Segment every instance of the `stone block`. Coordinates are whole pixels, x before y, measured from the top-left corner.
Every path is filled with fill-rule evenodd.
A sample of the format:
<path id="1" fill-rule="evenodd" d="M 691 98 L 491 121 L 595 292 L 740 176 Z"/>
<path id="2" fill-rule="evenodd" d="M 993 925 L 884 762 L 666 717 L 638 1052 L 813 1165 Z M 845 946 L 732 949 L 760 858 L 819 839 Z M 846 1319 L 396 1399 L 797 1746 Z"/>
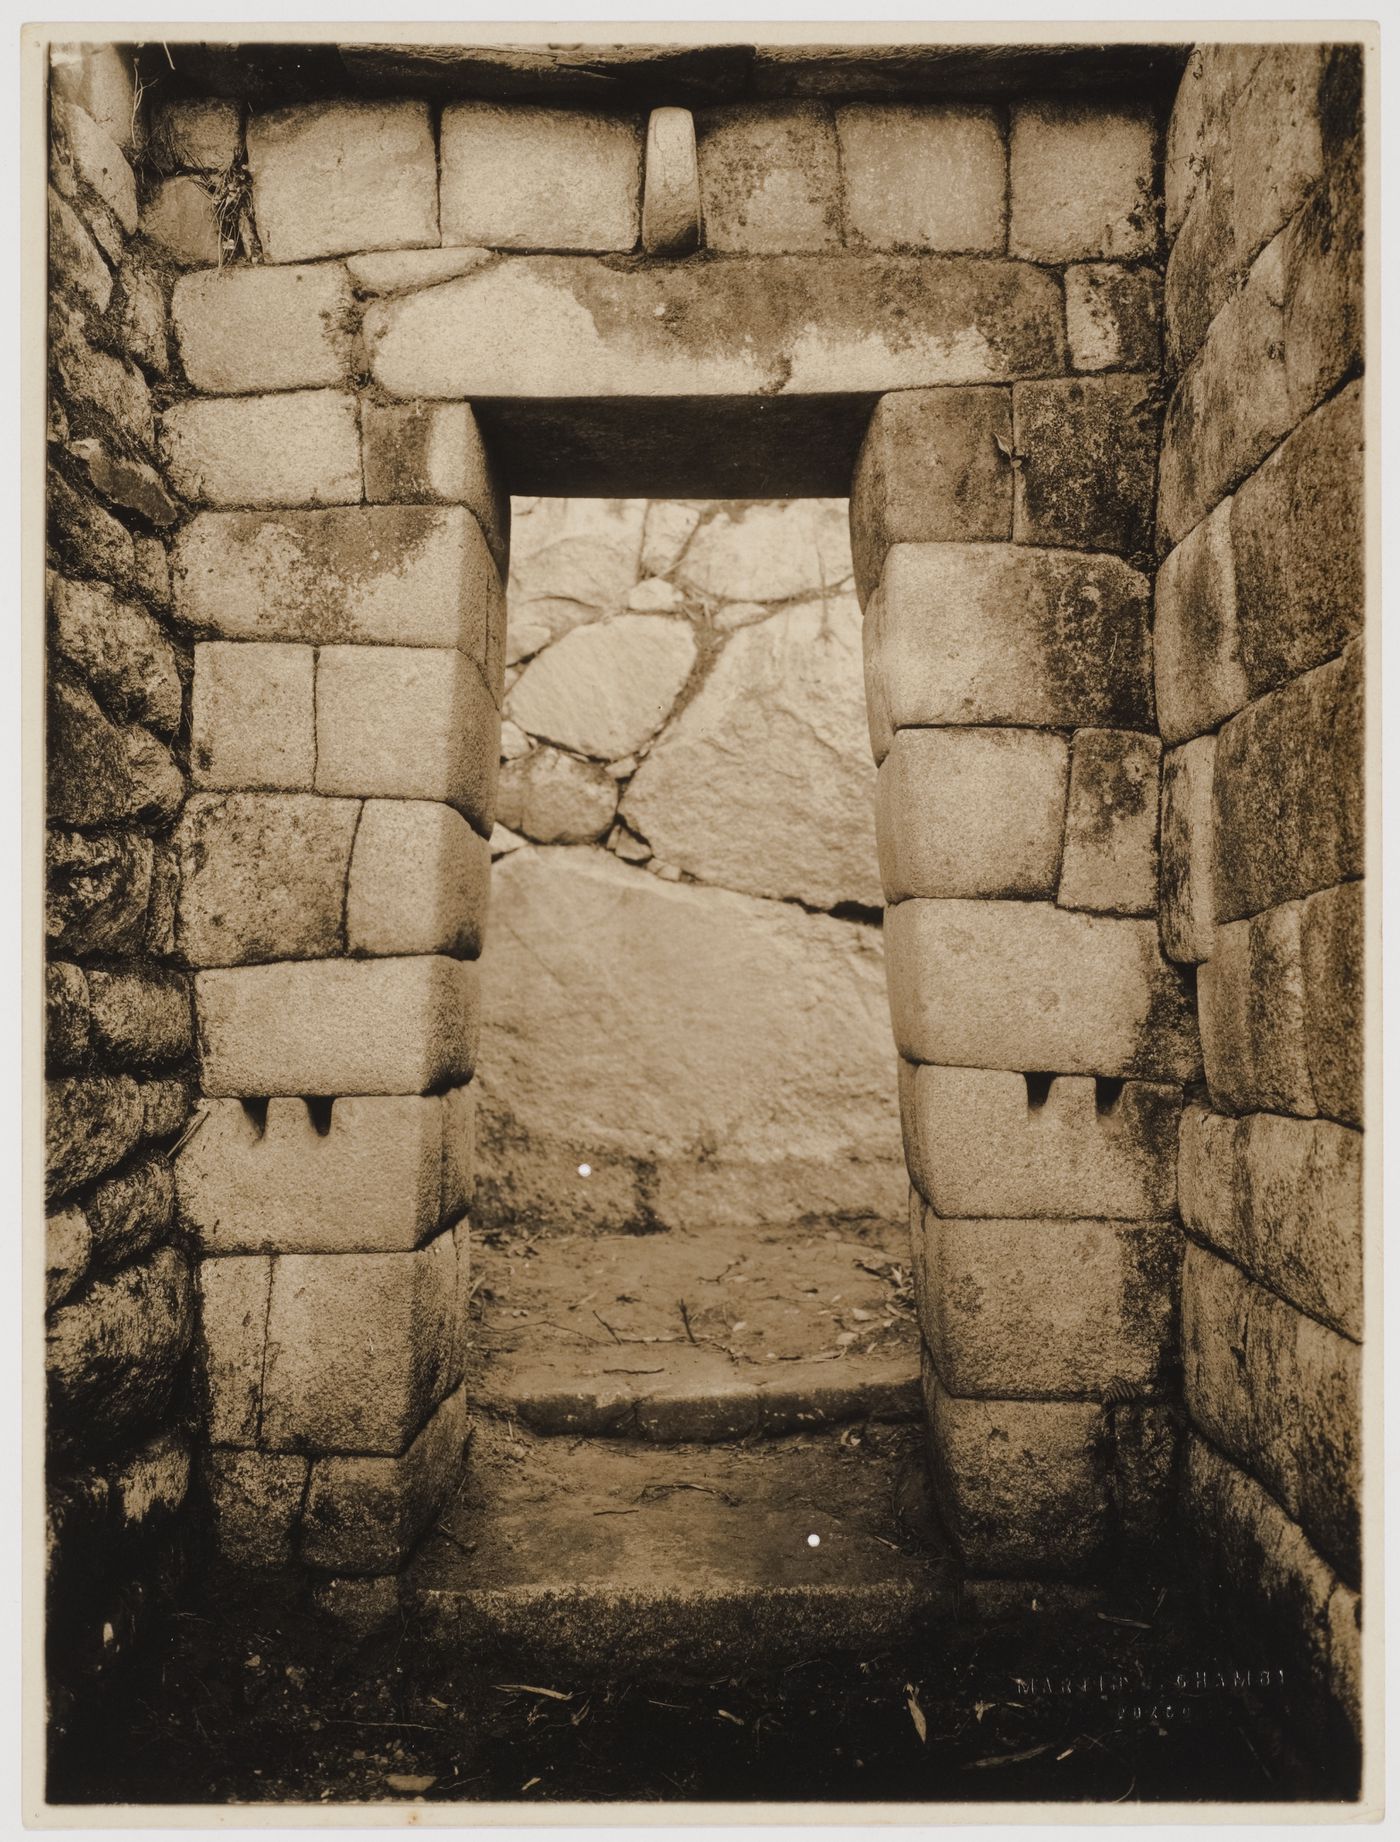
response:
<path id="1" fill-rule="evenodd" d="M 354 837 L 345 902 L 346 950 L 353 955 L 453 953 L 472 958 L 479 952 L 487 908 L 490 862 L 489 846 L 452 807 L 431 801 L 365 801 Z"/>
<path id="2" fill-rule="evenodd" d="M 242 111 L 237 101 L 216 97 L 200 97 L 166 102 L 155 108 L 151 137 L 154 148 L 173 165 L 219 174 L 237 161 L 242 145 Z"/>
<path id="3" fill-rule="evenodd" d="M 1198 964 L 1208 959 L 1213 949 L 1215 924 L 1213 783 L 1216 746 L 1215 735 L 1203 735 L 1179 748 L 1168 751 L 1163 760 L 1161 828 L 1160 927 L 1163 950 L 1167 957 L 1180 963 Z"/>
<path id="4" fill-rule="evenodd" d="M 400 248 L 439 243 L 437 150 L 429 104 L 420 100 L 345 100 L 292 106 L 252 114 L 247 125 L 247 159 L 252 181 L 254 214 L 265 259 L 278 264 L 355 251 Z"/>
<path id="5" fill-rule="evenodd" d="M 1012 107 L 1010 151 L 1010 251 L 1014 255 L 1040 262 L 1060 262 L 1091 258 L 1129 259 L 1154 254 L 1160 234 L 1153 173 L 1156 137 L 1151 106 L 1144 104 L 1112 108 L 1076 101 L 1021 102 Z"/>
<path id="6" fill-rule="evenodd" d="M 160 474 L 145 462 L 117 452 L 109 442 L 99 437 L 87 437 L 68 441 L 67 452 L 79 464 L 98 493 L 123 511 L 135 512 L 140 519 L 165 530 L 176 522 L 181 514 L 180 503 L 170 495 Z"/>
<path id="7" fill-rule="evenodd" d="M 79 966 L 50 961 L 45 965 L 45 1010 L 44 1025 L 46 1070 L 51 1073 L 74 1069 L 85 1060 L 89 1046 L 90 1018 L 86 975 Z"/>
<path id="8" fill-rule="evenodd" d="M 1360 1134 L 1326 1120 L 1296 1120 L 1261 1112 L 1236 1121 L 1194 1106 L 1183 1115 L 1180 1166 L 1181 1210 L 1186 1227 L 1297 1307 L 1358 1342 L 1363 1333 L 1363 1141 Z"/>
<path id="9" fill-rule="evenodd" d="M 148 372 L 164 378 L 170 369 L 169 339 L 165 293 L 153 267 L 147 260 L 132 256 L 119 267 L 115 313 L 117 334 L 122 350 Z"/>
<path id="10" fill-rule="evenodd" d="M 184 1146 L 176 1162 L 175 1181 L 181 1223 L 209 1254 L 385 1252 L 414 1248 L 465 1207 L 470 1145 L 470 1090 L 452 1090 L 445 1097 L 345 1096 L 332 1100 L 323 1114 L 300 1098 L 272 1097 L 261 1116 L 238 1100 L 205 1100 L 203 1124 Z"/>
<path id="11" fill-rule="evenodd" d="M 710 249 L 767 254 L 838 249 L 841 243 L 841 172 L 837 137 L 831 108 L 823 104 L 794 102 L 775 105 L 731 104 L 697 111 L 695 120 L 705 242 Z"/>
<path id="12" fill-rule="evenodd" d="M 1058 1075 L 1040 1091 L 1018 1072 L 906 1064 L 900 1069 L 907 1086 L 906 1114 L 912 1124 L 920 1166 L 914 1180 L 936 1212 L 949 1218 L 1102 1218 L 1128 1220 L 1166 1217 L 1175 1207 L 1177 1127 L 1181 1103 L 1177 1087 L 1130 1080 L 1108 1092 L 1092 1077 Z"/>
<path id="13" fill-rule="evenodd" d="M 413 1094 L 470 1077 L 475 1053 L 477 1025 L 476 967 L 443 956 L 365 960 L 324 960 L 211 970 L 195 976 L 205 1093 L 214 1096 Z"/>
<path id="14" fill-rule="evenodd" d="M 1302 905 L 1301 930 L 1307 1057 L 1318 1112 L 1357 1127 L 1363 1123 L 1364 1085 L 1366 928 L 1364 882 L 1354 881 L 1311 895 Z"/>
<path id="15" fill-rule="evenodd" d="M 261 1439 L 268 1448 L 396 1454 L 403 1452 L 430 1412 L 461 1380 L 453 1370 L 459 1305 L 457 1244 L 450 1229 L 418 1251 L 344 1254 L 283 1254 L 275 1262 L 267 1324 L 267 1359 L 262 1391 Z"/>
<path id="16" fill-rule="evenodd" d="M 91 1251 L 91 1231 L 83 1211 L 74 1206 L 45 1216 L 45 1309 L 49 1310 L 61 1303 L 72 1292 L 88 1270 Z"/>
<path id="17" fill-rule="evenodd" d="M 118 954 L 140 950 L 148 917 L 154 852 L 151 840 L 143 834 L 126 831 L 89 834 L 49 829 L 45 842 L 45 933 L 48 952 L 81 955 L 96 953 Z"/>
<path id="18" fill-rule="evenodd" d="M 114 424 L 127 439 L 149 452 L 154 448 L 154 423 L 150 391 L 140 370 L 92 341 L 84 321 L 73 313 L 59 296 L 50 300 L 49 356 L 63 403 L 78 430 L 86 432 Z"/>
<path id="19" fill-rule="evenodd" d="M 296 1531 L 307 1486 L 308 1460 L 297 1455 L 216 1448 L 205 1455 L 202 1468 L 213 1514 L 214 1539 L 222 1561 L 244 1570 L 277 1572 L 293 1567 Z"/>
<path id="20" fill-rule="evenodd" d="M 194 177 L 178 176 L 160 180 L 140 210 L 140 232 L 171 261 L 182 268 L 212 267 L 220 263 L 224 254 L 222 233 L 212 191 L 206 183 Z"/>
<path id="21" fill-rule="evenodd" d="M 156 621 L 139 605 L 120 597 L 105 583 L 74 581 L 52 572 L 48 578 L 49 629 L 55 652 L 82 673 L 112 714 L 122 720 L 142 720 L 168 736 L 177 726 L 181 716 L 182 688 L 175 651 Z"/>
<path id="22" fill-rule="evenodd" d="M 135 549 L 131 533 L 105 509 L 95 504 L 90 495 L 74 490 L 62 476 L 51 470 L 47 482 L 48 537 L 61 562 L 75 564 L 80 572 L 97 575 L 124 589 L 136 586 Z"/>
<path id="23" fill-rule="evenodd" d="M 106 311 L 112 295 L 113 279 L 111 271 L 83 223 L 60 195 L 50 187 L 48 195 L 48 247 L 50 288 L 68 288 L 99 316 Z"/>
<path id="24" fill-rule="evenodd" d="M 315 656 L 310 646 L 215 642 L 196 644 L 191 705 L 191 776 L 196 787 L 310 788 L 316 765 L 315 700 Z"/>
<path id="25" fill-rule="evenodd" d="M 441 1217 L 444 1221 L 453 1221 L 462 1216 L 472 1195 L 475 1173 L 477 1092 L 474 1082 L 450 1089 L 442 1096 L 443 1117 L 442 1150 Z"/>
<path id="26" fill-rule="evenodd" d="M 857 588 L 863 605 L 876 586 L 891 544 L 1009 539 L 1012 531 L 1011 398 L 1007 389 L 975 386 L 888 393 L 877 402 L 857 460 L 850 496 L 851 544 Z"/>
<path id="27" fill-rule="evenodd" d="M 915 1243 L 916 1266 L 922 1277 L 919 1316 L 936 1372 L 946 1388 L 962 1399 L 1102 1398 L 1116 1384 L 1155 1394 L 1163 1387 L 1174 1344 L 1175 1294 L 1181 1235 L 1171 1222 L 1130 1223 L 1102 1220 L 947 1220 L 925 1206 Z"/>
<path id="28" fill-rule="evenodd" d="M 887 554 L 880 595 L 866 606 L 866 694 L 885 709 L 894 728 L 936 725 L 1098 726 L 1152 730 L 1147 582 L 1118 559 L 1004 544 L 897 544 Z"/>
<path id="29" fill-rule="evenodd" d="M 621 614 L 574 629 L 531 662 L 506 699 L 506 713 L 530 734 L 607 762 L 634 753 L 660 729 L 692 671 L 697 656 L 695 636 L 689 622 L 661 615 Z"/>
<path id="30" fill-rule="evenodd" d="M 1155 372 L 1161 361 L 1162 284 L 1160 276 L 1152 269 L 1105 263 L 1087 263 L 1070 266 L 1065 270 L 1066 322 L 1071 364 L 1075 371 L 1090 372 L 1106 371 Z"/>
<path id="31" fill-rule="evenodd" d="M 87 976 L 91 1045 L 103 1065 L 146 1071 L 184 1058 L 192 1048 L 192 1019 L 188 986 L 182 977 L 157 971 L 91 969 Z"/>
<path id="32" fill-rule="evenodd" d="M 297 391 L 340 385 L 349 375 L 352 359 L 351 319 L 353 303 L 347 270 L 339 263 L 326 263 L 304 266 L 233 266 L 181 276 L 173 286 L 171 315 L 186 379 L 196 390 L 220 395 L 280 391 Z"/>
<path id="33" fill-rule="evenodd" d="M 1302 905 L 1290 902 L 1246 920 L 1217 926 L 1212 957 L 1198 972 L 1199 1015 L 1206 1076 L 1213 1102 L 1231 1112 L 1271 1110 L 1304 1117 L 1315 1115 L 1316 1106 L 1308 1063 L 1300 929 Z"/>
<path id="34" fill-rule="evenodd" d="M 908 106 L 884 104 L 839 106 L 836 112 L 845 230 L 850 244 L 875 249 L 924 249 L 945 252 L 1000 252 L 1006 247 L 1007 152 L 997 111 L 987 105 L 941 104 Z"/>
<path id="35" fill-rule="evenodd" d="M 422 287 L 433 286 L 495 262 L 494 252 L 484 249 L 447 247 L 381 251 L 357 252 L 347 255 L 346 263 L 357 293 L 362 296 L 391 295 Z"/>
<path id="36" fill-rule="evenodd" d="M 50 820 L 89 828 L 118 820 L 167 821 L 181 801 L 184 779 L 167 748 L 140 725 L 113 725 L 86 688 L 54 675 L 49 682 L 47 721 L 48 745 L 46 807 Z"/>
<path id="37" fill-rule="evenodd" d="M 1360 146 L 1354 142 L 1345 152 L 1328 158 L 1325 178 L 1280 237 L 1285 275 L 1283 322 L 1284 355 L 1288 397 L 1296 420 L 1362 367 L 1365 328 L 1364 177 Z M 1360 95 L 1352 102 L 1340 102 L 1335 119 L 1360 122 Z"/>
<path id="38" fill-rule="evenodd" d="M 467 1428 L 465 1394 L 460 1389 L 448 1397 L 400 1457 L 325 1457 L 314 1461 L 303 1523 L 302 1559 L 310 1566 L 350 1574 L 378 1574 L 398 1569 L 417 1540 L 458 1487 Z"/>
<path id="39" fill-rule="evenodd" d="M 638 118 L 515 103 L 505 106 L 476 100 L 448 103 L 442 110 L 440 137 L 442 242 L 505 249 L 631 251 L 639 237 L 642 181 L 642 129 Z"/>
<path id="40" fill-rule="evenodd" d="M 1156 576 L 1153 646 L 1156 699 L 1162 737 L 1168 744 L 1186 740 L 1215 728 L 1249 699 L 1249 686 L 1242 653 L 1236 603 L 1236 573 L 1231 537 L 1232 500 L 1224 500 L 1166 556 Z"/>
<path id="41" fill-rule="evenodd" d="M 1197 45 L 1190 55 L 1173 103 L 1167 128 L 1164 175 L 1167 234 L 1174 238 L 1207 172 L 1225 120 L 1258 61 L 1262 48 L 1259 43 Z"/>
<path id="42" fill-rule="evenodd" d="M 468 404 L 436 402 L 384 404 L 361 403 L 366 498 L 372 502 L 438 502 L 467 505 L 481 529 L 499 575 L 504 579 L 509 563 L 510 500 L 490 462 L 476 419 Z"/>
<path id="43" fill-rule="evenodd" d="M 545 745 L 508 764 L 502 771 L 497 806 L 498 823 L 537 842 L 547 844 L 594 843 L 609 830 L 617 810 L 617 787 L 604 768 Z"/>
<path id="44" fill-rule="evenodd" d="M 352 843 L 360 818 L 359 803 L 300 794 L 194 794 L 185 805 L 174 836 L 182 874 L 176 933 L 178 949 L 186 963 L 204 968 L 255 961 L 314 958 L 346 952 L 346 890 Z"/>
<path id="45" fill-rule="evenodd" d="M 183 621 L 196 628 L 228 638 L 300 640 L 325 646 L 346 643 L 457 647 L 484 667 L 492 654 L 494 629 L 505 621 L 500 581 L 475 517 L 459 506 L 376 505 L 315 511 L 205 513 L 189 521 L 175 541 L 173 565 L 176 606 Z"/>
<path id="46" fill-rule="evenodd" d="M 234 507 L 357 503 L 363 495 L 357 398 L 346 391 L 290 391 L 266 396 L 191 399 L 170 405 L 161 418 L 161 437 L 168 475 L 176 490 L 196 504 Z"/>
<path id="47" fill-rule="evenodd" d="M 943 728 L 899 730 L 880 769 L 876 797 L 876 832 L 885 900 L 894 903 L 913 897 L 992 897 L 1028 899 L 1053 896 L 1059 871 L 1070 752 L 1064 736 L 1030 729 Z"/>
<path id="48" fill-rule="evenodd" d="M 1341 656 L 1251 704 L 1219 731 L 1214 782 L 1216 914 L 1219 920 L 1233 920 L 1361 874 L 1364 867 L 1365 699 L 1361 643 L 1357 640 Z"/>
<path id="49" fill-rule="evenodd" d="M 165 1153 L 158 1153 L 133 1163 L 88 1192 L 83 1207 L 91 1233 L 95 1258 L 108 1268 L 124 1264 L 169 1237 L 173 1220 L 174 1185 L 172 1172 Z"/>
<path id="50" fill-rule="evenodd" d="M 484 837 L 490 835 L 499 761 L 500 713 L 476 665 L 459 652 L 423 647 L 371 646 L 324 646 L 318 656 L 316 687 L 316 791 L 404 800 L 441 800 L 457 808 Z"/>
<path id="51" fill-rule="evenodd" d="M 960 1400 L 948 1393 L 926 1361 L 923 1393 L 930 1420 L 931 1459 L 941 1513 L 966 1567 L 980 1574 L 1044 1577 L 1082 1574 L 1100 1557 L 1109 1535 L 1109 1501 L 1101 1448 L 1106 1428 L 1105 1412 L 1096 1402 Z"/>
<path id="52" fill-rule="evenodd" d="M 1013 389 L 1014 443 L 1016 455 L 1014 536 L 1018 543 L 1060 545 L 1139 557 L 1149 551 L 1153 529 L 1153 499 L 1160 418 L 1154 381 L 1131 373 L 1103 377 L 1054 379 L 1018 384 Z"/>
<path id="53" fill-rule="evenodd" d="M 1336 655 L 1362 626 L 1365 604 L 1365 555 L 1362 526 L 1364 483 L 1362 384 L 1358 381 L 1306 418 L 1233 495 L 1230 513 L 1239 649 L 1251 696 L 1272 689 Z"/>
<path id="54" fill-rule="evenodd" d="M 1303 1314 L 1206 1249 L 1188 1243 L 1182 1271 L 1181 1315 L 1185 1402 L 1193 1420 L 1217 1448 L 1257 1476 L 1346 1580 L 1359 1579 L 1359 1527 L 1360 1347 Z"/>
<path id="55" fill-rule="evenodd" d="M 1041 903 L 910 900 L 887 912 L 884 931 L 896 1046 L 907 1059 L 947 1065 L 1180 1080 L 1193 1078 L 1200 1064 L 1193 1002 L 1179 971 L 1161 957 L 1154 922 L 1077 913 Z"/>
<path id="56" fill-rule="evenodd" d="M 138 1086 L 128 1075 L 97 1074 L 58 1079 L 47 1082 L 44 1117 L 46 1182 L 48 1195 L 55 1199 L 97 1179 L 118 1164 L 138 1143 L 144 1130 L 144 1111 Z"/>
<path id="57" fill-rule="evenodd" d="M 272 1261 L 255 1255 L 202 1260 L 197 1270 L 200 1311 L 200 1346 L 208 1435 L 213 1444 L 252 1447 L 259 1443 L 264 1368 L 266 1360 Z"/>
<path id="58" fill-rule="evenodd" d="M 689 109 L 675 107 L 652 108 L 648 118 L 644 152 L 644 173 L 640 231 L 643 250 L 650 255 L 688 254 L 698 246 L 702 232 L 701 200 L 694 116 Z"/>
<path id="59" fill-rule="evenodd" d="M 466 398 L 686 398 L 807 397 L 1008 381 L 1017 376 L 1056 375 L 1064 369 L 1063 304 L 1058 278 L 1035 265 L 992 259 L 833 253 L 706 262 L 654 260 L 635 266 L 588 256 L 534 255 L 483 265 L 453 281 L 369 306 L 363 323 L 373 377 L 391 395 Z"/>
<path id="60" fill-rule="evenodd" d="M 140 1086 L 143 1109 L 143 1137 L 148 1140 L 159 1141 L 171 1139 L 186 1125 L 190 1111 L 192 1092 L 191 1084 L 182 1077 L 143 1081 Z"/>
<path id="61" fill-rule="evenodd" d="M 107 1278 L 95 1280 L 73 1301 L 57 1308 L 49 1317 L 46 1334 L 46 1427 L 51 1453 L 103 1455 L 168 1418 L 173 1397 L 183 1377 L 193 1326 L 193 1289 L 188 1266 L 180 1253 L 169 1246 Z"/>
<path id="62" fill-rule="evenodd" d="M 80 103 L 58 96 L 51 105 L 55 140 L 55 181 L 61 191 L 74 195 L 73 179 L 90 188 L 113 215 L 123 231 L 129 235 L 137 228 L 138 214 L 135 175 L 122 147 L 130 138 L 130 120 L 123 123 L 115 135 L 109 125 Z"/>
<path id="63" fill-rule="evenodd" d="M 48 57 L 51 94 L 68 105 L 81 107 L 121 149 L 132 149 L 142 138 L 142 120 L 136 97 L 132 58 L 128 48 L 114 44 L 85 42 L 50 46 Z"/>
<path id="64" fill-rule="evenodd" d="M 1143 915 L 1156 913 L 1158 876 L 1158 799 L 1161 747 L 1156 737 L 1109 729 L 1079 729 L 1073 737 L 1063 856 L 1057 900 L 1066 907 L 1110 914 Z"/>

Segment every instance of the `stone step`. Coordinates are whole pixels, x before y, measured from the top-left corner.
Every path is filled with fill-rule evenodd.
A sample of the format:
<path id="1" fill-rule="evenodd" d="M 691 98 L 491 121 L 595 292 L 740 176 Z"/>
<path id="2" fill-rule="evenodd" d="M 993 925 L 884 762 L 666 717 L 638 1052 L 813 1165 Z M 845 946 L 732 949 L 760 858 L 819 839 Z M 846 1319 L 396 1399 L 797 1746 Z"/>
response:
<path id="1" fill-rule="evenodd" d="M 479 1234 L 474 1242 L 475 1311 L 468 1395 L 475 1405 L 541 1432 L 633 1437 L 662 1442 L 724 1440 L 858 1420 L 915 1420 L 920 1414 L 918 1336 L 913 1310 L 907 1230 L 883 1226 L 824 1233 L 751 1229 L 645 1235 Z"/>
<path id="2" fill-rule="evenodd" d="M 702 1674 L 844 1653 L 868 1654 L 926 1636 L 952 1616 L 959 1582 L 932 1515 L 920 1429 L 904 1426 L 847 1427 L 740 1445 L 650 1446 L 616 1440 L 537 1438 L 509 1422 L 482 1416 L 474 1432 L 464 1487 L 420 1550 L 404 1581 L 404 1604 L 426 1646 L 498 1660 L 514 1671 L 647 1670 Z"/>

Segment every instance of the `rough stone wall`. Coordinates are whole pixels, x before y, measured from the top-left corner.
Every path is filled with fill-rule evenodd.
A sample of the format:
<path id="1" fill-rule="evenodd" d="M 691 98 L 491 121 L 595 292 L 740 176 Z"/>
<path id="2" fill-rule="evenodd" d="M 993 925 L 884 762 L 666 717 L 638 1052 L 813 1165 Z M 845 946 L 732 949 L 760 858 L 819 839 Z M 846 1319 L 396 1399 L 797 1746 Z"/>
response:
<path id="1" fill-rule="evenodd" d="M 514 502 L 504 716 L 491 917 L 484 957 L 476 1221 L 627 1231 L 899 1219 L 905 1197 L 884 974 L 860 635 L 844 501 L 747 504 L 540 499 Z"/>
<path id="2" fill-rule="evenodd" d="M 138 233 L 138 200 L 147 129 L 129 65 L 113 47 L 57 48 L 52 64 L 49 215 L 48 654 L 46 890 L 47 1468 L 51 1737 L 61 1741 L 82 1699 L 126 1653 L 176 1571 L 197 1417 L 189 1383 L 195 1312 L 190 1257 L 174 1216 L 172 1154 L 190 1115 L 194 1038 L 190 982 L 176 955 L 173 823 L 187 787 L 189 648 L 171 611 L 166 536 L 181 514 L 159 459 L 156 425 L 170 375 L 164 263 Z"/>
<path id="3" fill-rule="evenodd" d="M 1206 1087 L 1182 1115 L 1180 1197 L 1188 1239 L 1182 1279 L 1182 1345 L 1189 1416 L 1184 1506 L 1229 1606 L 1268 1606 L 1270 1631 L 1290 1634 L 1299 1673 L 1325 1685 L 1354 1725 L 1358 1718 L 1364 888 L 1363 497 L 1361 55 L 1353 47 L 1222 45 L 1195 52 L 1172 111 L 1166 161 L 1166 335 L 1173 390 L 1164 428 L 1158 508 L 1163 559 L 1156 585 L 1155 671 L 1165 754 L 1161 938 L 1170 957 L 1197 970 Z"/>
<path id="4" fill-rule="evenodd" d="M 879 767 L 877 818 L 892 1013 L 898 1052 L 932 1454 L 943 1515 L 973 1577 L 1085 1576 L 1152 1536 L 1171 1503 L 1175 1469 L 1176 1307 L 1181 1238 L 1176 1216 L 1176 1138 L 1183 1085 L 1200 1071 L 1191 982 L 1160 953 L 1157 925 L 1159 738 L 1152 690 L 1150 600 L 1160 352 L 1161 233 L 1156 189 L 1157 125 L 1149 111 L 1030 107 L 1011 112 L 1008 245 L 1040 261 L 1064 289 L 1067 342 L 1037 381 L 895 392 L 879 400 L 856 468 L 851 504 L 857 581 L 864 604 L 870 738 Z"/>

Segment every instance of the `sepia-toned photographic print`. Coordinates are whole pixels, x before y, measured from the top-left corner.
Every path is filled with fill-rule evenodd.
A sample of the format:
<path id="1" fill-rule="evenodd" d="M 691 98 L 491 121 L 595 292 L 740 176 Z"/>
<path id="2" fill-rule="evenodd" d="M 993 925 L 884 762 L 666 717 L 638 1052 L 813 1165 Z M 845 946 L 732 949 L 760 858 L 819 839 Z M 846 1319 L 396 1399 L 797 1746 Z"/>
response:
<path id="1" fill-rule="evenodd" d="M 1375 27 L 878 27 L 812 24 L 27 27 L 27 475 L 33 1151 L 28 1192 L 30 1820 L 37 1823 L 487 1822 L 995 1820 L 1375 1817 L 1381 1776 L 1379 1609 L 1378 1225 L 1377 1108 L 1376 684 L 1365 619 L 1377 512 L 1367 370 L 1366 117 L 1377 115 Z"/>

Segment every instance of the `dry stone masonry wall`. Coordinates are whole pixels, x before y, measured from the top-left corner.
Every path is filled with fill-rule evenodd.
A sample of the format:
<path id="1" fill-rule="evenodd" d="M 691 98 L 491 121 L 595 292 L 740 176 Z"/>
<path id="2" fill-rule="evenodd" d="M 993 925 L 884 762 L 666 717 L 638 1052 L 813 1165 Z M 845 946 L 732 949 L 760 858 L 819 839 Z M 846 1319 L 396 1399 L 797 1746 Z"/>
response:
<path id="1" fill-rule="evenodd" d="M 1300 1674 L 1325 1683 L 1354 1726 L 1359 1719 L 1359 1437 L 1361 1408 L 1364 839 L 1361 58 L 1354 49 L 1308 46 L 1206 46 L 1192 56 L 1172 114 L 1167 149 L 1166 333 L 1173 377 L 1161 458 L 1155 668 L 1164 743 L 1162 941 L 1172 960 L 1197 967 L 1205 1083 L 1181 1119 L 1180 1202 L 1188 1239 L 1182 1282 L 1182 1344 L 1189 1433 L 1184 1484 L 1185 1511 L 1230 1604 L 1264 1607 L 1293 1639 Z"/>

